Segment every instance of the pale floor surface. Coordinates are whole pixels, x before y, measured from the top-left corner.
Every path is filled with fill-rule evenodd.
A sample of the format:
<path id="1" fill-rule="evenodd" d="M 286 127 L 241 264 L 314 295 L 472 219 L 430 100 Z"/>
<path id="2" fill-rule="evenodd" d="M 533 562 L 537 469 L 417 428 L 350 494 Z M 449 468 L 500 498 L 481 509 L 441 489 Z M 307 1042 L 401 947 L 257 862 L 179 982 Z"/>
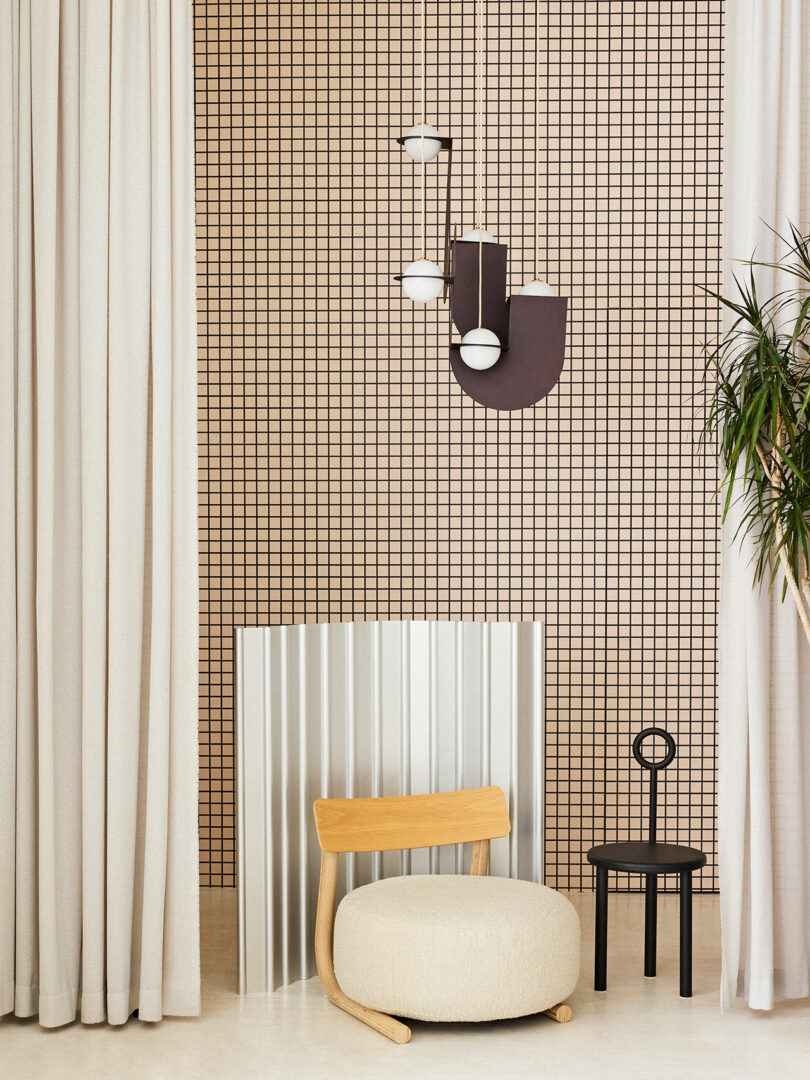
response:
<path id="1" fill-rule="evenodd" d="M 132 1020 L 122 1028 L 71 1026 L 54 1031 L 40 1029 L 35 1021 L 0 1020 L 0 1080 L 95 1080 L 100 1077 L 121 1080 L 257 1080 L 270 1077 L 295 1080 L 414 1080 L 517 1078 L 656 1080 L 703 1078 L 717 1080 L 810 1078 L 810 1001 L 782 1003 L 773 1013 L 755 1013 L 742 1006 L 725 1017 L 718 1012 L 719 924 L 717 897 L 695 897 L 694 996 L 690 1001 L 678 997 L 677 897 L 664 896 L 660 902 L 658 979 L 646 980 L 642 976 L 643 898 L 639 895 L 611 895 L 608 992 L 597 995 L 592 989 L 593 896 L 589 894 L 571 896 L 581 913 L 583 933 L 582 981 L 570 999 L 575 1019 L 562 1026 L 542 1017 L 479 1025 L 436 1025 L 414 1022 L 412 1043 L 398 1047 L 327 1002 L 316 979 L 269 994 L 240 999 L 235 992 L 235 897 L 233 889 L 202 891 L 203 940 L 203 1018 L 145 1024 Z"/>

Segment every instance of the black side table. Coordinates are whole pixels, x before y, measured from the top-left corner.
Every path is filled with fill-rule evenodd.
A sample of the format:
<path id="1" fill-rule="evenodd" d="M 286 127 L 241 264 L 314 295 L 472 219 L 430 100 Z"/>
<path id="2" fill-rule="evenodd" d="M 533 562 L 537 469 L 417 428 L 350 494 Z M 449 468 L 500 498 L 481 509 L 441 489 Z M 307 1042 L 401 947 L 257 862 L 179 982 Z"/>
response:
<path id="1" fill-rule="evenodd" d="M 675 757 L 676 749 L 673 737 L 661 728 L 651 727 L 639 733 L 633 741 L 633 755 L 639 764 L 650 771 L 649 841 L 608 844 L 592 848 L 587 853 L 588 861 L 596 867 L 597 886 L 596 891 L 595 962 L 594 989 L 600 991 L 606 990 L 608 870 L 645 874 L 645 976 L 654 977 L 656 973 L 657 901 L 657 875 L 678 873 L 680 877 L 680 996 L 692 997 L 692 872 L 706 864 L 706 855 L 698 849 L 656 842 L 657 772 L 667 767 Z M 650 762 L 641 754 L 641 743 L 650 735 L 662 736 L 667 745 L 667 752 L 660 761 Z"/>

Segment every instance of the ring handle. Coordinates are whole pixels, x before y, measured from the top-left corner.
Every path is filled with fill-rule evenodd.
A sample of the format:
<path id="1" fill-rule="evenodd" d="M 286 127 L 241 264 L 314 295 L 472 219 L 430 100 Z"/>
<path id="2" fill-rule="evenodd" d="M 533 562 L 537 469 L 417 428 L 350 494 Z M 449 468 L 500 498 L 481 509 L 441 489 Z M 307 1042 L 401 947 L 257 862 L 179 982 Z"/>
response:
<path id="1" fill-rule="evenodd" d="M 643 767 L 654 772 L 666 768 L 674 759 L 676 752 L 675 742 L 671 734 L 659 727 L 650 727 L 641 731 L 634 739 L 632 749 L 633 755 L 638 763 Z M 667 744 L 667 751 L 665 755 L 660 761 L 650 762 L 644 757 L 641 751 L 641 745 L 646 738 L 653 735 L 661 736 Z"/>

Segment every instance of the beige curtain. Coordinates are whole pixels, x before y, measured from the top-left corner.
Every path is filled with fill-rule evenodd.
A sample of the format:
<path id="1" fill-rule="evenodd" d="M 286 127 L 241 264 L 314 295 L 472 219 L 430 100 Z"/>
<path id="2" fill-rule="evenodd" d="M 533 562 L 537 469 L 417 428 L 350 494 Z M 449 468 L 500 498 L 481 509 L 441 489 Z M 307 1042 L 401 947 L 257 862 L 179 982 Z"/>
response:
<path id="1" fill-rule="evenodd" d="M 719 632 L 719 844 L 723 951 L 722 1008 L 729 1009 L 738 995 L 755 1009 L 772 1009 L 776 999 L 810 996 L 810 653 L 790 596 L 781 604 L 781 577 L 772 592 L 752 589 L 753 543 L 734 541 L 740 513 L 733 507 L 723 531 Z M 729 0 L 726 10 L 724 169 L 725 294 L 733 294 L 732 272 L 738 259 L 772 260 L 786 250 L 765 224 L 787 235 L 790 220 L 807 235 L 810 217 L 810 6 L 806 0 Z M 759 268 L 758 284 L 762 297 L 796 283 Z"/>
<path id="2" fill-rule="evenodd" d="M 197 607 L 192 4 L 188 0 L 9 0 L 0 5 L 0 1014 L 35 1015 L 48 1027 L 72 1021 L 123 1023 L 136 1008 L 144 1021 L 199 1012 L 197 849 Z"/>

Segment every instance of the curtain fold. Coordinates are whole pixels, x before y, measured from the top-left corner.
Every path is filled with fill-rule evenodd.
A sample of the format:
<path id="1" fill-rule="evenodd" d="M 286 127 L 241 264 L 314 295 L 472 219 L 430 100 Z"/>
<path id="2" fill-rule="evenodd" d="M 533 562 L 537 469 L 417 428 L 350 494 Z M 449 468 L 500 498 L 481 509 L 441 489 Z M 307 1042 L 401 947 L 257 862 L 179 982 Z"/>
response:
<path id="1" fill-rule="evenodd" d="M 118 4 L 108 0 L 14 0 L 0 12 L 0 583 L 0 1014 L 36 1015 L 45 1027 L 72 1021 L 124 1023 L 136 1008 L 142 1020 L 199 1013 L 199 958 L 197 838 L 197 653 L 196 338 L 194 226 L 192 5 L 184 0 Z"/>
<path id="2" fill-rule="evenodd" d="M 740 518 L 733 507 L 723 531 L 719 626 L 719 844 L 723 952 L 721 1006 L 727 1010 L 740 994 L 753 1009 L 772 1009 L 776 999 L 810 995 L 810 652 L 790 597 L 782 605 L 780 589 L 757 591 L 752 589 L 752 543 L 733 540 Z M 790 220 L 806 234 L 810 225 L 810 102 L 807 71 L 810 64 L 810 7 L 801 0 L 728 0 L 725 43 L 724 224 L 725 293 L 732 293 L 734 260 L 752 257 L 769 261 L 785 250 L 767 226 L 785 233 Z M 789 284 L 765 269 L 757 269 L 758 289 L 766 296 Z"/>

